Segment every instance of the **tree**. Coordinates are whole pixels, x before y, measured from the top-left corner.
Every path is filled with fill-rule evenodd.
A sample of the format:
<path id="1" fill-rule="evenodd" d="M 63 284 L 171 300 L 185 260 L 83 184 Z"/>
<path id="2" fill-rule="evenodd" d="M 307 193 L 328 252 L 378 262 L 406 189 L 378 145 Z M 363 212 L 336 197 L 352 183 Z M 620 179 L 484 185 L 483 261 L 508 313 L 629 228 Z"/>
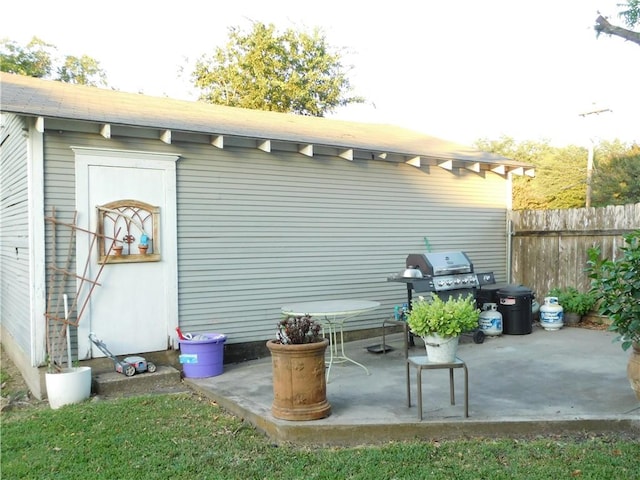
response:
<path id="1" fill-rule="evenodd" d="M 105 86 L 107 85 L 105 72 L 101 69 L 98 61 L 86 55 L 79 57 L 68 55 L 61 60 L 56 57 L 56 47 L 34 36 L 31 41 L 24 47 L 8 39 L 0 40 L 0 71 L 41 78 L 51 78 L 62 82 L 96 86 L 100 85 Z M 56 64 L 61 65 L 54 69 L 57 75 L 54 79 L 52 73 Z"/>
<path id="2" fill-rule="evenodd" d="M 586 164 L 587 152 L 583 147 L 569 146 L 561 148 L 551 146 L 548 142 L 544 141 L 537 142 L 527 141 L 517 144 L 511 137 L 502 137 L 497 141 L 480 140 L 475 143 L 475 147 L 481 150 L 499 154 L 508 158 L 528 163 L 535 166 L 536 174 L 535 178 L 525 177 L 513 177 L 513 195 L 512 202 L 514 210 L 533 209 L 553 209 L 572 208 L 584 206 L 586 195 Z"/>
<path id="3" fill-rule="evenodd" d="M 3 39 L 0 43 L 0 71 L 39 78 L 45 78 L 49 77 L 52 69 L 52 51 L 56 49 L 53 45 L 49 44 L 34 36 L 30 42 L 23 48 L 15 42 L 8 39 Z"/>
<path id="4" fill-rule="evenodd" d="M 640 32 L 626 29 L 622 27 L 611 24 L 606 17 L 598 15 L 594 28 L 596 31 L 598 36 L 602 33 L 616 36 L 640 45 Z M 622 7 L 626 7 L 626 10 L 624 10 L 618 14 L 624 21 L 627 27 L 631 28 L 640 23 L 640 0 L 628 0 L 627 4 L 618 4 Z"/>
<path id="5" fill-rule="evenodd" d="M 340 54 L 332 50 L 319 28 L 309 32 L 297 32 L 289 28 L 283 33 L 277 33 L 274 25 L 254 22 L 252 30 L 246 34 L 237 27 L 229 28 L 229 40 L 224 48 L 217 47 L 212 56 L 202 55 L 197 62 L 192 77 L 195 86 L 201 90 L 200 99 L 206 102 L 253 109 L 295 113 L 321 117 L 338 107 L 354 103 L 362 103 L 364 98 L 348 95 L 352 88 L 347 77 L 347 70 L 341 61 Z"/>
<path id="6" fill-rule="evenodd" d="M 628 148 L 623 148 L 618 144 L 611 148 L 596 162 L 596 168 L 592 183 L 594 203 L 595 206 L 618 205 L 640 202 L 640 145 L 633 145 Z"/>
<path id="7" fill-rule="evenodd" d="M 496 153 L 505 157 L 535 165 L 536 177 L 517 176 L 513 178 L 513 210 L 534 209 L 558 209 L 584 207 L 586 198 L 587 153 L 585 148 L 572 145 L 564 147 L 554 147 L 545 142 L 526 141 L 518 144 L 510 137 L 502 137 L 498 140 L 491 141 L 484 139 L 479 140 L 473 145 L 480 150 Z M 611 142 L 603 142 L 595 146 L 595 171 L 592 179 L 592 206 L 602 206 L 640 202 L 640 145 L 627 145 L 618 140 Z"/>
<path id="8" fill-rule="evenodd" d="M 81 57 L 67 56 L 63 65 L 57 69 L 58 75 L 58 79 L 63 82 L 85 85 L 98 86 L 105 86 L 107 85 L 105 72 L 100 67 L 98 62 L 94 59 L 86 55 L 82 55 Z"/>

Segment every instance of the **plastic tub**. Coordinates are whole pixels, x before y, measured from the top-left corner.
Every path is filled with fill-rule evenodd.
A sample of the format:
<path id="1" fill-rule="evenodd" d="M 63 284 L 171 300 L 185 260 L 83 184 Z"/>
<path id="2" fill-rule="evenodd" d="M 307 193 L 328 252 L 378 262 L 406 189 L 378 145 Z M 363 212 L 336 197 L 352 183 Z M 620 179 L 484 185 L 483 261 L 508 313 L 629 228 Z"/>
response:
<path id="1" fill-rule="evenodd" d="M 203 378 L 216 376 L 223 373 L 224 349 L 224 344 L 226 340 L 226 335 L 218 333 L 207 333 L 197 335 L 193 340 L 179 340 L 181 353 L 179 358 L 183 368 L 184 376 L 188 378 Z"/>

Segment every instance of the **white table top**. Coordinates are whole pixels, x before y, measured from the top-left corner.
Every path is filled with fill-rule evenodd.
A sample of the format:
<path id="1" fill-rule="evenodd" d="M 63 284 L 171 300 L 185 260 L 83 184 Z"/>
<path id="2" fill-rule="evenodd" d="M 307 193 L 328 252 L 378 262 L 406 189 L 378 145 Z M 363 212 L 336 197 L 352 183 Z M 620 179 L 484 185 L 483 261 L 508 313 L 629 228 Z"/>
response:
<path id="1" fill-rule="evenodd" d="M 379 302 L 363 300 L 331 300 L 327 301 L 315 301 L 298 303 L 286 305 L 281 308 L 282 313 L 286 315 L 301 316 L 307 315 L 314 316 L 341 316 L 352 315 L 376 309 L 381 306 Z"/>

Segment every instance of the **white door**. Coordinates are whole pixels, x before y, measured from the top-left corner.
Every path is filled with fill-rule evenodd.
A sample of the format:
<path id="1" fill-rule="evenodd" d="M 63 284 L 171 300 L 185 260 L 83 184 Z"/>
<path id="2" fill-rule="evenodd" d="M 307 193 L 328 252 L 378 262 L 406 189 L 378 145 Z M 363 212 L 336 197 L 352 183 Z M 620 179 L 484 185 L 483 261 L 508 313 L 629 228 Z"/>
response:
<path id="1" fill-rule="evenodd" d="M 140 261 L 129 263 L 108 263 L 103 267 L 100 277 L 78 326 L 78 352 L 81 359 L 103 356 L 102 352 L 94 346 L 87 336 L 92 332 L 105 343 L 114 355 L 118 355 L 165 350 L 170 346 L 176 347 L 175 329 L 178 325 L 175 170 L 176 155 L 73 147 L 76 157 L 76 199 L 79 227 L 95 232 L 99 221 L 98 206 L 121 200 L 128 199 L 159 207 L 157 236 L 153 244 L 158 246 L 159 261 Z M 101 266 L 98 261 L 98 249 L 95 244 L 92 249 L 89 235 L 78 232 L 76 248 L 77 275 L 95 279 Z M 87 274 L 83 272 L 88 254 L 90 258 Z M 132 239 L 131 250 L 135 249 L 139 239 Z"/>

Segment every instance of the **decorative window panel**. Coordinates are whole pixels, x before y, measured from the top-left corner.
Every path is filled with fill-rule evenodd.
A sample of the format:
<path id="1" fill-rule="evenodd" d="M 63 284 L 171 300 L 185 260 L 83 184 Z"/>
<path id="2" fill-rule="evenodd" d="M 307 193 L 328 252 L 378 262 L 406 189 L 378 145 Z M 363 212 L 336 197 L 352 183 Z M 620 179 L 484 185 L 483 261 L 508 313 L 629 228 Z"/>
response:
<path id="1" fill-rule="evenodd" d="M 151 262 L 160 260 L 160 240 L 159 236 L 160 208 L 139 201 L 127 199 L 111 202 L 97 207 L 99 254 L 99 263 L 118 263 Z"/>

